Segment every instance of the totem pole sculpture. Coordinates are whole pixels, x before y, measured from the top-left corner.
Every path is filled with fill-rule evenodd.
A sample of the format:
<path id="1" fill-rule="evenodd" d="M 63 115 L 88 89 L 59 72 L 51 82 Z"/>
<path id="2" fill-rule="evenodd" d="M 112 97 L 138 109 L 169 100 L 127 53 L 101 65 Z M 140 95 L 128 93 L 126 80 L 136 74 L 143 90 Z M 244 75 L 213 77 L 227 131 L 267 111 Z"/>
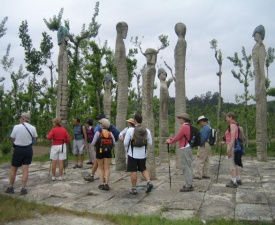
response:
<path id="1" fill-rule="evenodd" d="M 265 46 L 263 42 L 265 35 L 265 31 L 264 26 L 260 25 L 254 29 L 253 36 L 256 43 L 253 48 L 252 52 L 252 56 L 254 68 L 255 78 L 255 90 L 256 112 L 256 141 L 257 157 L 259 161 L 267 161 L 267 104 L 266 89 L 265 80 L 266 80 L 264 67 L 265 65 L 265 61 L 266 53 Z"/>
<path id="2" fill-rule="evenodd" d="M 69 31 L 67 27 L 65 26 L 60 26 L 57 35 L 59 48 L 58 63 L 58 81 L 57 100 L 56 113 L 56 117 L 61 119 L 62 123 L 62 124 L 66 129 L 68 126 L 68 60 L 67 43 L 69 39 Z"/>
<path id="3" fill-rule="evenodd" d="M 126 52 L 125 48 L 124 39 L 127 37 L 128 27 L 127 23 L 123 22 L 119 22 L 116 26 L 117 34 L 116 42 L 115 57 L 115 63 L 117 71 L 117 77 L 118 83 L 117 90 L 117 109 L 116 126 L 121 132 L 124 128 L 127 115 L 128 101 L 128 75 L 126 57 Z M 119 141 L 116 145 L 115 149 L 116 155 L 116 170 L 125 170 L 126 166 L 125 159 L 125 152 L 123 142 Z"/>

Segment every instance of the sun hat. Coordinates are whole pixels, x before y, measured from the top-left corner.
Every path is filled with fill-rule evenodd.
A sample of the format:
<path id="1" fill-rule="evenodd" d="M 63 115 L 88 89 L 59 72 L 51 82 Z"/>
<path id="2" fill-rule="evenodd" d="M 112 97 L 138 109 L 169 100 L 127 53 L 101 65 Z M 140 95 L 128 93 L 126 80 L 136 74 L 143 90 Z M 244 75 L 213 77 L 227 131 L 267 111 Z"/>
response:
<path id="1" fill-rule="evenodd" d="M 99 122 L 102 126 L 104 128 L 108 129 L 110 127 L 110 123 L 108 119 L 104 118 L 102 118 Z"/>
<path id="2" fill-rule="evenodd" d="M 197 124 L 199 124 L 199 122 L 203 120 L 204 121 L 208 121 L 208 117 L 207 119 L 203 114 L 202 116 L 198 117 Z"/>
<path id="3" fill-rule="evenodd" d="M 181 114 L 183 115 L 177 116 L 178 119 L 184 119 L 188 121 L 191 121 L 189 114 L 185 113 Z"/>
<path id="4" fill-rule="evenodd" d="M 132 118 L 127 119 L 129 120 L 125 120 L 128 122 L 134 124 L 134 119 Z"/>
<path id="5" fill-rule="evenodd" d="M 26 112 L 22 113 L 20 117 L 21 117 L 28 122 L 30 121 L 30 113 L 29 112 Z"/>

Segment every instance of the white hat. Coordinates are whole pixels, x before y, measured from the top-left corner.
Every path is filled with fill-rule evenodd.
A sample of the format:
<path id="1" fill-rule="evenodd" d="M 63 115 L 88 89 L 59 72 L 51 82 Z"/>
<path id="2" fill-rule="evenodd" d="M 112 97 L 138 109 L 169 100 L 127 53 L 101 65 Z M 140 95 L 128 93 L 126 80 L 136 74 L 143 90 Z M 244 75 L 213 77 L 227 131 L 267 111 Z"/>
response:
<path id="1" fill-rule="evenodd" d="M 110 123 L 108 119 L 105 118 L 101 118 L 103 119 L 99 120 L 99 122 L 102 126 L 104 128 L 108 129 L 110 127 Z"/>
<path id="2" fill-rule="evenodd" d="M 197 124 L 201 121 L 201 120 L 208 121 L 208 117 L 207 119 L 206 117 L 202 115 L 203 116 L 198 117 Z"/>
<path id="3" fill-rule="evenodd" d="M 21 114 L 21 117 L 28 122 L 30 121 L 30 113 L 29 112 L 25 112 Z"/>

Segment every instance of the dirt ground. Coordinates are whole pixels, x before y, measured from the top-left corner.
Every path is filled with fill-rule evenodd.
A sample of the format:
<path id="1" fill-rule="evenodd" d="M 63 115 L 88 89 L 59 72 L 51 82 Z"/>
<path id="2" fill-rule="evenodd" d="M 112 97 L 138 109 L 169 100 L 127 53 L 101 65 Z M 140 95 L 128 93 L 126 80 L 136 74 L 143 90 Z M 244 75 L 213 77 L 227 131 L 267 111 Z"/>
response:
<path id="1" fill-rule="evenodd" d="M 38 157 L 46 154 L 50 152 L 50 147 L 48 146 L 38 146 L 34 145 L 33 148 L 33 155 L 34 157 Z"/>

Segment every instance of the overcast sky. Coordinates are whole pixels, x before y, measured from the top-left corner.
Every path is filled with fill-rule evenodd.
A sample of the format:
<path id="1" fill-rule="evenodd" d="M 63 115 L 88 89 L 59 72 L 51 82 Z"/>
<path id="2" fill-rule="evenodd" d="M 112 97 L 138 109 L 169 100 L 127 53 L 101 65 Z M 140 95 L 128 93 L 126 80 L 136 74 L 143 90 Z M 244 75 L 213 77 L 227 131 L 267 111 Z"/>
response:
<path id="1" fill-rule="evenodd" d="M 117 22 L 124 21 L 128 23 L 129 30 L 125 44 L 127 49 L 135 47 L 130 42 L 131 37 L 136 36 L 142 37 L 142 48 L 157 48 L 161 45 L 157 37 L 162 34 L 168 35 L 169 47 L 159 53 L 158 57 L 157 66 L 165 68 L 168 74 L 168 78 L 171 77 L 170 71 L 164 66 L 164 60 L 174 69 L 174 50 L 177 40 L 174 30 L 175 23 L 181 22 L 185 24 L 187 28 L 186 39 L 187 43 L 186 66 L 186 94 L 189 99 L 204 94 L 208 91 L 218 92 L 218 78 L 215 74 L 218 70 L 218 65 L 214 57 L 214 50 L 210 48 L 209 42 L 214 38 L 218 40 L 218 46 L 221 50 L 223 55 L 222 80 L 222 96 L 225 102 L 235 102 L 235 94 L 244 94 L 243 85 L 236 80 L 230 72 L 235 66 L 226 58 L 238 52 L 240 57 L 242 46 L 246 49 L 247 54 L 251 54 L 255 42 L 252 36 L 254 29 L 261 24 L 265 27 L 266 34 L 264 42 L 265 46 L 275 48 L 275 0 L 270 0 L 179 0 L 101 0 L 97 20 L 101 25 L 97 39 L 103 42 L 107 40 L 110 47 L 115 50 L 116 28 Z M 23 20 L 28 20 L 29 32 L 35 48 L 39 48 L 43 31 L 47 31 L 52 36 L 55 45 L 53 58 L 57 61 L 58 49 L 56 33 L 49 31 L 43 21 L 44 18 L 48 19 L 59 13 L 60 9 L 64 7 L 63 21 L 67 18 L 70 22 L 70 32 L 78 35 L 84 22 L 87 26 L 94 12 L 95 0 L 21 0 L 1 1 L 0 20 L 8 16 L 6 35 L 0 39 L 0 57 L 4 56 L 8 43 L 12 43 L 10 56 L 15 58 L 13 70 L 17 71 L 20 64 L 24 64 L 24 49 L 20 45 L 20 40 L 18 36 L 19 28 Z M 271 86 L 275 87 L 275 63 L 269 67 L 269 76 L 271 80 Z M 0 77 L 5 76 L 5 89 L 9 90 L 11 82 L 9 76 L 0 69 Z M 138 72 L 147 59 L 142 55 L 138 55 Z M 173 82 L 169 90 L 171 96 L 176 95 Z M 250 93 L 254 95 L 254 80 L 250 84 Z M 159 86 L 159 81 L 156 75 L 155 83 Z M 47 70 L 43 76 L 49 77 Z M 159 89 L 153 94 L 158 95 Z"/>

